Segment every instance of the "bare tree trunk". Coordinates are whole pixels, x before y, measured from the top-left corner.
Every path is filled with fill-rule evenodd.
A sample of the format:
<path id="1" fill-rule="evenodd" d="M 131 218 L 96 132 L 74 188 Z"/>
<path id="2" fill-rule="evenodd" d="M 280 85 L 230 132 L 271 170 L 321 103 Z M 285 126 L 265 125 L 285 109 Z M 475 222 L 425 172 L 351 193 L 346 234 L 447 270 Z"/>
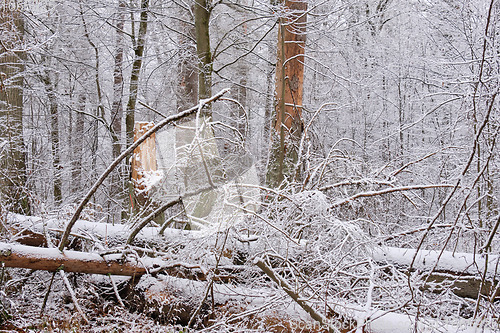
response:
<path id="1" fill-rule="evenodd" d="M 53 161 L 54 183 L 53 187 L 54 195 L 54 200 L 56 205 L 60 205 L 62 202 L 62 178 L 61 171 L 62 169 L 60 157 L 59 125 L 58 107 L 54 89 L 54 87 L 52 87 L 48 94 L 50 106 L 51 130 L 51 142 Z"/>
<path id="2" fill-rule="evenodd" d="M 276 74 L 276 96 L 275 119 L 274 127 L 275 131 L 272 135 L 272 143 L 271 154 L 268 166 L 267 183 L 273 187 L 278 187 L 284 180 L 293 181 L 296 176 L 293 168 L 297 161 L 298 145 L 303 131 L 302 108 L 304 69 L 304 56 L 306 37 L 305 31 L 307 2 L 303 1 L 284 0 L 288 15 L 279 19 L 278 44 Z"/>
<path id="3" fill-rule="evenodd" d="M 211 96 L 212 76 L 212 59 L 210 45 L 209 23 L 211 12 L 210 0 L 196 0 L 194 12 L 195 16 L 195 22 L 196 40 L 199 70 L 198 75 L 198 99 L 204 99 Z M 210 112 L 208 112 L 207 116 L 210 116 Z"/>
<path id="4" fill-rule="evenodd" d="M 118 11 L 118 17 L 116 21 L 116 49 L 114 57 L 113 88 L 113 101 L 111 113 L 112 158 L 115 159 L 121 154 L 122 148 L 122 142 L 123 100 L 123 66 L 124 46 L 123 35 L 126 4 L 123 0 L 119 0 Z M 118 201 L 124 202 L 126 199 L 126 194 L 128 189 L 126 181 L 127 177 L 126 166 L 122 164 L 112 176 L 111 183 L 111 199 L 122 199 Z M 111 209 L 110 213 L 115 214 Z"/>
<path id="5" fill-rule="evenodd" d="M 249 69 L 246 63 L 244 63 L 242 59 L 239 65 L 237 73 L 238 77 L 237 81 L 233 83 L 231 90 L 232 92 L 232 97 L 240 103 L 240 105 L 235 104 L 232 110 L 231 119 L 235 124 L 234 128 L 237 128 L 243 138 L 246 139 L 248 133 L 246 133 L 248 120 L 246 116 L 245 111 L 247 103 L 247 78 Z M 247 29 L 246 24 L 243 27 L 245 35 Z"/>
<path id="6" fill-rule="evenodd" d="M 100 60 L 99 49 L 97 45 L 91 39 L 85 18 L 83 7 L 81 2 L 80 4 L 80 16 L 83 24 L 84 32 L 84 36 L 94 51 L 95 54 L 94 77 L 96 87 L 97 99 L 97 106 L 95 110 L 95 119 L 91 123 L 92 142 L 91 147 L 91 175 L 93 180 L 97 175 L 97 152 L 99 145 L 99 131 L 98 120 L 99 118 L 104 119 L 104 109 L 102 101 L 103 97 L 100 80 Z"/>
<path id="7" fill-rule="evenodd" d="M 179 64 L 179 86 L 177 92 L 177 110 L 180 111 L 188 108 L 197 103 L 198 93 L 198 75 L 196 49 L 196 42 L 195 38 L 196 34 L 196 30 L 194 24 L 189 24 L 194 19 L 191 17 L 186 17 L 185 20 L 180 22 L 180 28 L 179 43 L 181 50 L 182 57 Z M 181 16 L 186 16 L 182 12 Z"/>
<path id="8" fill-rule="evenodd" d="M 25 55 L 21 43 L 24 32 L 24 24 L 21 11 L 10 11 L 3 7 L 0 11 L 0 27 L 4 32 L 0 49 L 0 197 L 5 208 L 11 211 L 29 215 L 31 211 L 27 190 L 26 157 L 24 142 L 22 121 L 23 103 L 23 76 Z"/>
<path id="9" fill-rule="evenodd" d="M 133 143 L 135 119 L 135 111 L 137 100 L 140 74 L 145 47 L 145 43 L 148 21 L 149 0 L 141 0 L 139 29 L 137 36 L 135 36 L 134 25 L 134 21 L 132 17 L 132 32 L 134 47 L 134 60 L 132 66 L 132 70 L 129 87 L 129 96 L 126 111 L 126 142 L 128 147 Z"/>
<path id="10" fill-rule="evenodd" d="M 72 179 L 71 190 L 73 194 L 79 193 L 82 187 L 82 154 L 84 146 L 83 142 L 84 128 L 84 116 L 82 112 L 85 112 L 86 98 L 85 94 L 81 93 L 78 98 L 78 105 L 77 107 L 80 112 L 76 112 L 76 120 L 72 138 L 72 155 L 73 153 L 72 162 L 72 169 L 71 167 Z"/>
<path id="11" fill-rule="evenodd" d="M 61 170 L 62 170 L 60 154 L 59 126 L 58 103 L 56 93 L 56 85 L 47 70 L 42 78 L 46 90 L 49 103 L 50 129 L 50 140 L 52 157 L 53 185 L 53 196 L 56 207 L 62 203 L 62 179 Z M 45 56 L 43 60 L 47 63 L 49 61 Z"/>
<path id="12" fill-rule="evenodd" d="M 140 74 L 145 47 L 145 43 L 148 23 L 149 0 L 141 0 L 139 30 L 136 38 L 134 25 L 133 13 L 131 13 L 132 17 L 132 37 L 134 45 L 134 58 L 130 80 L 129 89 L 129 96 L 126 111 L 126 117 L 125 121 L 126 129 L 126 140 L 127 146 L 131 146 L 134 141 L 135 111 L 136 107 L 138 92 Z M 129 176 L 128 178 L 129 184 L 127 184 L 129 197 L 125 199 L 126 203 L 125 207 L 136 206 L 134 195 L 134 189 Z M 122 214 L 122 218 L 126 218 L 129 214 L 125 210 Z"/>

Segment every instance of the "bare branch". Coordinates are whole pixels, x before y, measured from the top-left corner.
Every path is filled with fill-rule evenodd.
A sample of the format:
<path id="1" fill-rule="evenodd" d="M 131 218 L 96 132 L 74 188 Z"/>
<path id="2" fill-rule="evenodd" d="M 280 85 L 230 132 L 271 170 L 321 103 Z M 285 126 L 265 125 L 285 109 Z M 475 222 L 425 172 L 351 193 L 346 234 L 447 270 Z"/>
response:
<path id="1" fill-rule="evenodd" d="M 186 117 L 202 109 L 208 104 L 214 102 L 228 92 L 230 89 L 225 89 L 207 99 L 200 100 L 198 105 L 175 115 L 173 115 L 163 120 L 149 130 L 112 162 L 95 183 L 78 206 L 74 214 L 68 224 L 61 240 L 58 249 L 62 252 L 66 244 L 73 225 L 75 224 L 84 208 L 94 194 L 102 183 L 117 166 L 124 159 L 136 148 L 150 136 L 168 124 Z"/>

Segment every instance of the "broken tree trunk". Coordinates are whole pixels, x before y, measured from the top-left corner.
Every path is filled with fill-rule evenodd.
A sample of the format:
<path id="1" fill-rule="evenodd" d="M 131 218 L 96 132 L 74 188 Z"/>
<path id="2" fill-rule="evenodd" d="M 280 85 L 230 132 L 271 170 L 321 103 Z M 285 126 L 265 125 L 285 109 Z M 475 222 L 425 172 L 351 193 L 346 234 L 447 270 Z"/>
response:
<path id="1" fill-rule="evenodd" d="M 130 146 L 108 166 L 82 200 L 76 209 L 76 211 L 67 225 L 64 233 L 59 245 L 59 249 L 62 251 L 66 245 L 69 236 L 74 225 L 79 218 L 84 208 L 100 186 L 109 175 L 118 165 L 125 158 L 136 148 L 150 136 L 168 124 L 176 121 L 195 113 L 196 111 L 200 111 L 209 104 L 217 100 L 230 90 L 229 89 L 225 89 L 208 99 L 201 100 L 197 106 L 166 118 L 161 121 L 147 132 Z"/>
<path id="2" fill-rule="evenodd" d="M 154 132 L 136 148 L 134 149 L 132 163 L 132 179 L 137 192 L 145 191 L 147 196 L 148 185 L 143 181 L 147 179 L 148 174 L 157 170 L 156 151 L 156 146 L 155 141 L 156 135 Z M 134 143 L 138 140 L 150 129 L 155 125 L 150 122 L 136 122 L 134 129 Z"/>
<path id="3" fill-rule="evenodd" d="M 307 2 L 301 1 L 283 0 L 284 15 L 279 18 L 275 95 L 276 101 L 273 133 L 271 138 L 272 142 L 271 152 L 268 165 L 267 182 L 270 187 L 279 187 L 284 180 L 293 181 L 300 176 L 300 172 L 296 172 L 294 168 L 299 158 L 298 153 L 298 146 L 303 130 L 302 108 L 304 73 L 304 58 L 306 38 L 306 24 Z"/>
<path id="4" fill-rule="evenodd" d="M 150 213 L 156 209 L 160 203 L 157 199 L 156 202 L 152 197 L 155 190 L 153 189 L 155 180 L 159 176 L 157 172 L 156 134 L 154 133 L 134 149 L 131 166 L 131 178 L 134 191 L 130 192 L 130 200 L 134 214 L 142 215 Z M 134 143 L 138 140 L 150 129 L 154 127 L 154 123 L 150 122 L 136 122 L 134 128 Z M 165 215 L 161 212 L 153 217 L 158 224 L 163 224 Z"/>

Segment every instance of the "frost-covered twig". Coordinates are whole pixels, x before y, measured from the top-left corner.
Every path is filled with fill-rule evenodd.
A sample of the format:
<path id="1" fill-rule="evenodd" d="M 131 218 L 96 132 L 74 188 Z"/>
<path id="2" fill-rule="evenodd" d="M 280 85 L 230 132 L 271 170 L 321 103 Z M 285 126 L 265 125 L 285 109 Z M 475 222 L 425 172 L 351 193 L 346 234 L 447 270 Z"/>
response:
<path id="1" fill-rule="evenodd" d="M 110 274 L 107 275 L 109 276 L 114 292 L 116 297 L 119 304 L 124 308 L 125 308 L 125 306 L 119 294 L 116 284 L 113 279 L 112 275 Z"/>
<path id="2" fill-rule="evenodd" d="M 374 281 L 375 271 L 375 266 L 371 259 L 370 261 L 369 260 L 370 264 L 371 267 L 369 279 L 369 283 L 364 310 L 360 315 L 357 320 L 357 326 L 356 333 L 360 333 L 364 332 L 364 328 L 366 325 L 366 321 L 369 317 L 372 305 L 373 289 L 374 291 L 375 285 Z"/>
<path id="3" fill-rule="evenodd" d="M 419 232 L 426 231 L 428 227 L 427 225 L 423 225 L 423 226 L 404 231 L 384 237 L 382 240 L 387 241 L 395 239 L 395 238 L 413 234 Z M 434 229 L 441 228 L 451 228 L 455 226 L 452 224 L 439 224 L 433 226 Z"/>
<path id="4" fill-rule="evenodd" d="M 363 178 L 365 179 L 349 180 L 339 182 L 332 184 L 326 185 L 319 188 L 320 191 L 325 191 L 329 189 L 337 187 L 355 185 L 374 184 L 378 185 L 393 186 L 392 182 L 376 180 L 377 179 Z"/>
<path id="5" fill-rule="evenodd" d="M 348 198 L 343 199 L 335 202 L 329 208 L 334 208 L 345 204 L 362 197 L 369 197 L 373 196 L 382 195 L 395 192 L 415 190 L 424 189 L 444 187 L 454 187 L 454 185 L 448 184 L 431 184 L 427 185 L 419 185 L 407 186 L 388 188 L 382 190 L 376 191 L 370 191 L 358 193 Z"/>
<path id="6" fill-rule="evenodd" d="M 152 221 L 155 217 L 163 212 L 167 209 L 182 201 L 182 197 L 180 195 L 179 197 L 164 204 L 155 210 L 146 217 L 133 229 L 128 238 L 126 244 L 131 244 L 134 240 L 138 233 Z"/>
<path id="7" fill-rule="evenodd" d="M 81 308 L 78 303 L 78 301 L 69 281 L 66 276 L 65 272 L 62 269 L 58 271 L 61 276 L 68 291 L 69 292 L 75 306 L 75 307 L 82 317 L 86 323 L 87 324 L 89 324 L 89 321 Z"/>
<path id="8" fill-rule="evenodd" d="M 315 320 L 319 322 L 322 326 L 327 327 L 329 332 L 340 332 L 338 329 L 329 324 L 328 319 L 314 309 L 309 305 L 307 301 L 293 290 L 293 287 L 291 286 L 283 279 L 272 270 L 261 258 L 257 257 L 254 261 L 255 266 L 256 265 L 277 284 L 300 306 Z"/>

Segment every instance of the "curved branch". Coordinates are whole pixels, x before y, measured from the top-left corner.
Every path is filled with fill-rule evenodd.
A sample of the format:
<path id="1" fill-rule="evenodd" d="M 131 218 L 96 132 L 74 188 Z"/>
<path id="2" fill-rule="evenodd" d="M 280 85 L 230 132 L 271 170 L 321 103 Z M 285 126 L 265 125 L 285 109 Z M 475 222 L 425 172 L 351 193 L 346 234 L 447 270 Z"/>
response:
<path id="1" fill-rule="evenodd" d="M 78 206 L 74 214 L 68 224 L 59 244 L 58 248 L 62 252 L 68 240 L 72 228 L 78 219 L 81 213 L 86 205 L 102 183 L 123 159 L 125 159 L 137 147 L 150 136 L 168 124 L 186 117 L 202 109 L 205 106 L 217 100 L 229 91 L 229 89 L 225 89 L 210 98 L 200 100 L 198 105 L 189 109 L 164 119 L 149 130 L 112 162 L 95 183 Z"/>

